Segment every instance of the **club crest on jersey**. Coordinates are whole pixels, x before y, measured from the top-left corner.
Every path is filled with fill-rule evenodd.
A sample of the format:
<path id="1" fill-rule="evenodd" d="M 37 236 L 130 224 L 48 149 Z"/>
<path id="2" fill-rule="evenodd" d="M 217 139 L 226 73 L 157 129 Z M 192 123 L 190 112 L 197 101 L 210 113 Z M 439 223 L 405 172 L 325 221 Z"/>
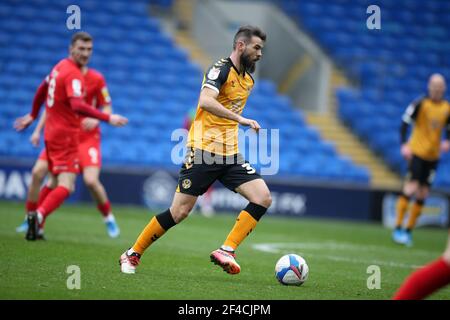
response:
<path id="1" fill-rule="evenodd" d="M 216 80 L 218 77 L 220 73 L 220 69 L 218 68 L 212 67 L 209 72 L 208 74 L 208 78 L 211 80 Z"/>
<path id="2" fill-rule="evenodd" d="M 191 187 L 192 183 L 190 179 L 184 179 L 182 182 L 182 187 L 185 189 L 189 189 Z"/>

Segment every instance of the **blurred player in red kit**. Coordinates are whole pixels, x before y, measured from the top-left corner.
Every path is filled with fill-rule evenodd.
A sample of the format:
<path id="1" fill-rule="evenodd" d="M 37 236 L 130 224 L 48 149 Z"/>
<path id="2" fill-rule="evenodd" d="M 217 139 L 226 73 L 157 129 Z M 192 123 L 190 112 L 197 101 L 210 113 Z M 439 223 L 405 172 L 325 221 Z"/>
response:
<path id="1" fill-rule="evenodd" d="M 413 272 L 404 282 L 393 297 L 394 300 L 417 300 L 426 298 L 427 296 L 449 284 L 450 284 L 450 228 L 447 242 L 447 246 L 442 256 L 436 260 Z"/>
<path id="2" fill-rule="evenodd" d="M 48 190 L 48 193 L 39 205 L 36 211 L 32 211 L 27 215 L 28 227 L 26 240 L 36 240 L 39 235 L 39 227 L 51 213 L 61 205 L 74 189 L 76 176 L 79 171 L 79 139 L 81 115 L 90 117 L 107 122 L 115 126 L 123 126 L 129 121 L 121 115 L 104 113 L 98 110 L 84 100 L 86 93 L 86 85 L 82 70 L 88 63 L 92 53 L 93 41 L 92 37 L 86 32 L 79 32 L 73 35 L 70 48 L 70 56 L 62 60 L 54 66 L 50 74 L 39 87 L 34 98 L 32 112 L 16 120 L 15 126 L 18 131 L 25 130 L 37 117 L 43 101 L 46 98 L 46 115 L 44 135 L 45 146 L 50 174 L 50 184 L 56 188 Z"/>
<path id="3" fill-rule="evenodd" d="M 80 168 L 83 174 L 83 179 L 104 219 L 108 234 L 112 238 L 118 237 L 121 232 L 115 220 L 105 189 L 99 179 L 101 164 L 101 157 L 100 140 L 101 134 L 98 120 L 93 118 L 84 117 L 81 122 L 79 153 L 80 161 Z M 84 66 L 82 70 L 86 86 L 86 102 L 91 105 L 105 112 L 110 114 L 112 110 L 111 103 L 111 99 L 107 88 L 105 79 L 101 73 L 91 68 Z M 44 179 L 48 172 L 48 162 L 45 148 L 40 154 L 32 170 L 32 179 L 30 185 L 26 203 L 26 212 L 30 212 L 35 211 L 45 197 L 55 186 L 48 183 L 41 190 L 40 187 Z M 40 134 L 45 122 L 45 111 L 41 117 L 30 139 L 33 145 L 39 146 Z M 27 231 L 28 226 L 27 218 L 16 230 L 19 232 Z M 39 231 L 38 239 L 43 238 L 43 225 Z"/>

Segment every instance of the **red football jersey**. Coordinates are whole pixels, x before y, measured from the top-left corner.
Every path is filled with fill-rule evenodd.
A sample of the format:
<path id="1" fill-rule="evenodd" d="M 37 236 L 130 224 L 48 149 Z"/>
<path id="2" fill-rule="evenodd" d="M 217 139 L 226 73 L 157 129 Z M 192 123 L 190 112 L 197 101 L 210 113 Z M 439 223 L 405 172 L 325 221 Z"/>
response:
<path id="1" fill-rule="evenodd" d="M 102 74 L 98 71 L 89 68 L 84 75 L 84 79 L 86 91 L 85 99 L 86 103 L 98 109 L 111 104 L 111 100 L 106 84 L 106 82 Z M 87 138 L 100 135 L 100 126 L 97 126 L 96 128 L 90 131 L 86 131 L 81 128 L 80 135 L 80 141 L 84 141 Z M 81 116 L 81 120 L 85 118 L 84 116 Z"/>
<path id="2" fill-rule="evenodd" d="M 46 104 L 46 122 L 44 136 L 46 141 L 59 141 L 63 139 L 68 135 L 78 135 L 80 130 L 80 115 L 73 110 L 70 105 L 70 98 L 75 97 L 84 97 L 84 78 L 78 65 L 72 59 L 66 58 L 55 65 L 50 74 L 47 78 L 48 86 Z"/>

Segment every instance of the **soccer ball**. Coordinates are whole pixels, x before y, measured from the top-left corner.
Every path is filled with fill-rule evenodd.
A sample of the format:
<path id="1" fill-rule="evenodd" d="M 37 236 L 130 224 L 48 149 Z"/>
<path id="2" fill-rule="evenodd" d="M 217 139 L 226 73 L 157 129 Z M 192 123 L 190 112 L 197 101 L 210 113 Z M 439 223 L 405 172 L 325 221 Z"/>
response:
<path id="1" fill-rule="evenodd" d="M 305 260 L 301 256 L 294 254 L 288 254 L 281 257 L 277 262 L 275 268 L 275 275 L 277 279 L 281 284 L 286 285 L 294 285 L 299 286 L 303 284 L 307 280 L 309 272 L 309 268 Z"/>

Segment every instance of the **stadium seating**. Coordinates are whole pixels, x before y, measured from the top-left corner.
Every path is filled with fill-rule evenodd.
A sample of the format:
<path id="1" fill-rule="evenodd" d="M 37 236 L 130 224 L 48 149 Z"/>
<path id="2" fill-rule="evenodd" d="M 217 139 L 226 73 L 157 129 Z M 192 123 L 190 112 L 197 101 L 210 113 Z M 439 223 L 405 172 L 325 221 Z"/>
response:
<path id="1" fill-rule="evenodd" d="M 366 26 L 366 19 L 370 16 L 366 12 L 367 7 L 374 1 L 364 0 L 351 1 L 335 0 L 279 0 L 278 4 L 289 15 L 321 45 L 349 77 L 359 84 L 356 89 L 340 88 L 337 92 L 340 117 L 375 151 L 382 156 L 389 165 L 400 173 L 406 173 L 406 164 L 400 154 L 399 128 L 402 114 L 410 102 L 426 93 L 426 84 L 429 76 L 435 72 L 442 72 L 449 80 L 450 74 L 450 46 L 446 40 L 450 37 L 450 2 L 437 0 L 415 0 L 381 1 L 375 3 L 381 7 L 381 30 L 369 30 Z M 450 187 L 450 156 L 443 157 L 435 183 L 437 187 Z"/>
<path id="2" fill-rule="evenodd" d="M 203 71 L 189 60 L 187 53 L 181 48 L 163 31 L 158 20 L 149 15 L 149 3 L 170 7 L 172 1 L 152 1 L 136 0 L 131 3 L 119 0 L 107 1 L 76 1 L 81 9 L 81 29 L 90 32 L 94 38 L 94 53 L 91 66 L 104 73 L 112 98 L 115 111 L 129 117 L 130 124 L 122 129 L 102 125 L 104 137 L 102 147 L 104 165 L 152 166 L 178 168 L 170 161 L 171 149 L 178 141 L 171 141 L 172 131 L 183 126 L 184 118 L 190 109 L 196 106 Z M 68 42 L 74 31 L 66 29 L 66 9 L 71 1 L 31 0 L 26 2 L 4 1 L 0 2 L 0 96 L 2 103 L 0 110 L 0 156 L 35 158 L 40 150 L 31 147 L 28 141 L 31 130 L 18 134 L 11 129 L 15 118 L 29 111 L 35 90 L 54 64 L 67 55 Z M 367 184 L 370 178 L 367 170 L 356 166 L 350 160 L 338 156 L 333 146 L 322 141 L 317 132 L 305 124 L 301 111 L 293 107 L 289 99 L 277 94 L 275 86 L 272 82 L 262 80 L 257 83 L 244 114 L 259 120 L 263 128 L 280 128 L 280 175 L 302 177 L 327 181 L 333 180 Z M 45 6 L 45 17 L 41 16 Z"/>

